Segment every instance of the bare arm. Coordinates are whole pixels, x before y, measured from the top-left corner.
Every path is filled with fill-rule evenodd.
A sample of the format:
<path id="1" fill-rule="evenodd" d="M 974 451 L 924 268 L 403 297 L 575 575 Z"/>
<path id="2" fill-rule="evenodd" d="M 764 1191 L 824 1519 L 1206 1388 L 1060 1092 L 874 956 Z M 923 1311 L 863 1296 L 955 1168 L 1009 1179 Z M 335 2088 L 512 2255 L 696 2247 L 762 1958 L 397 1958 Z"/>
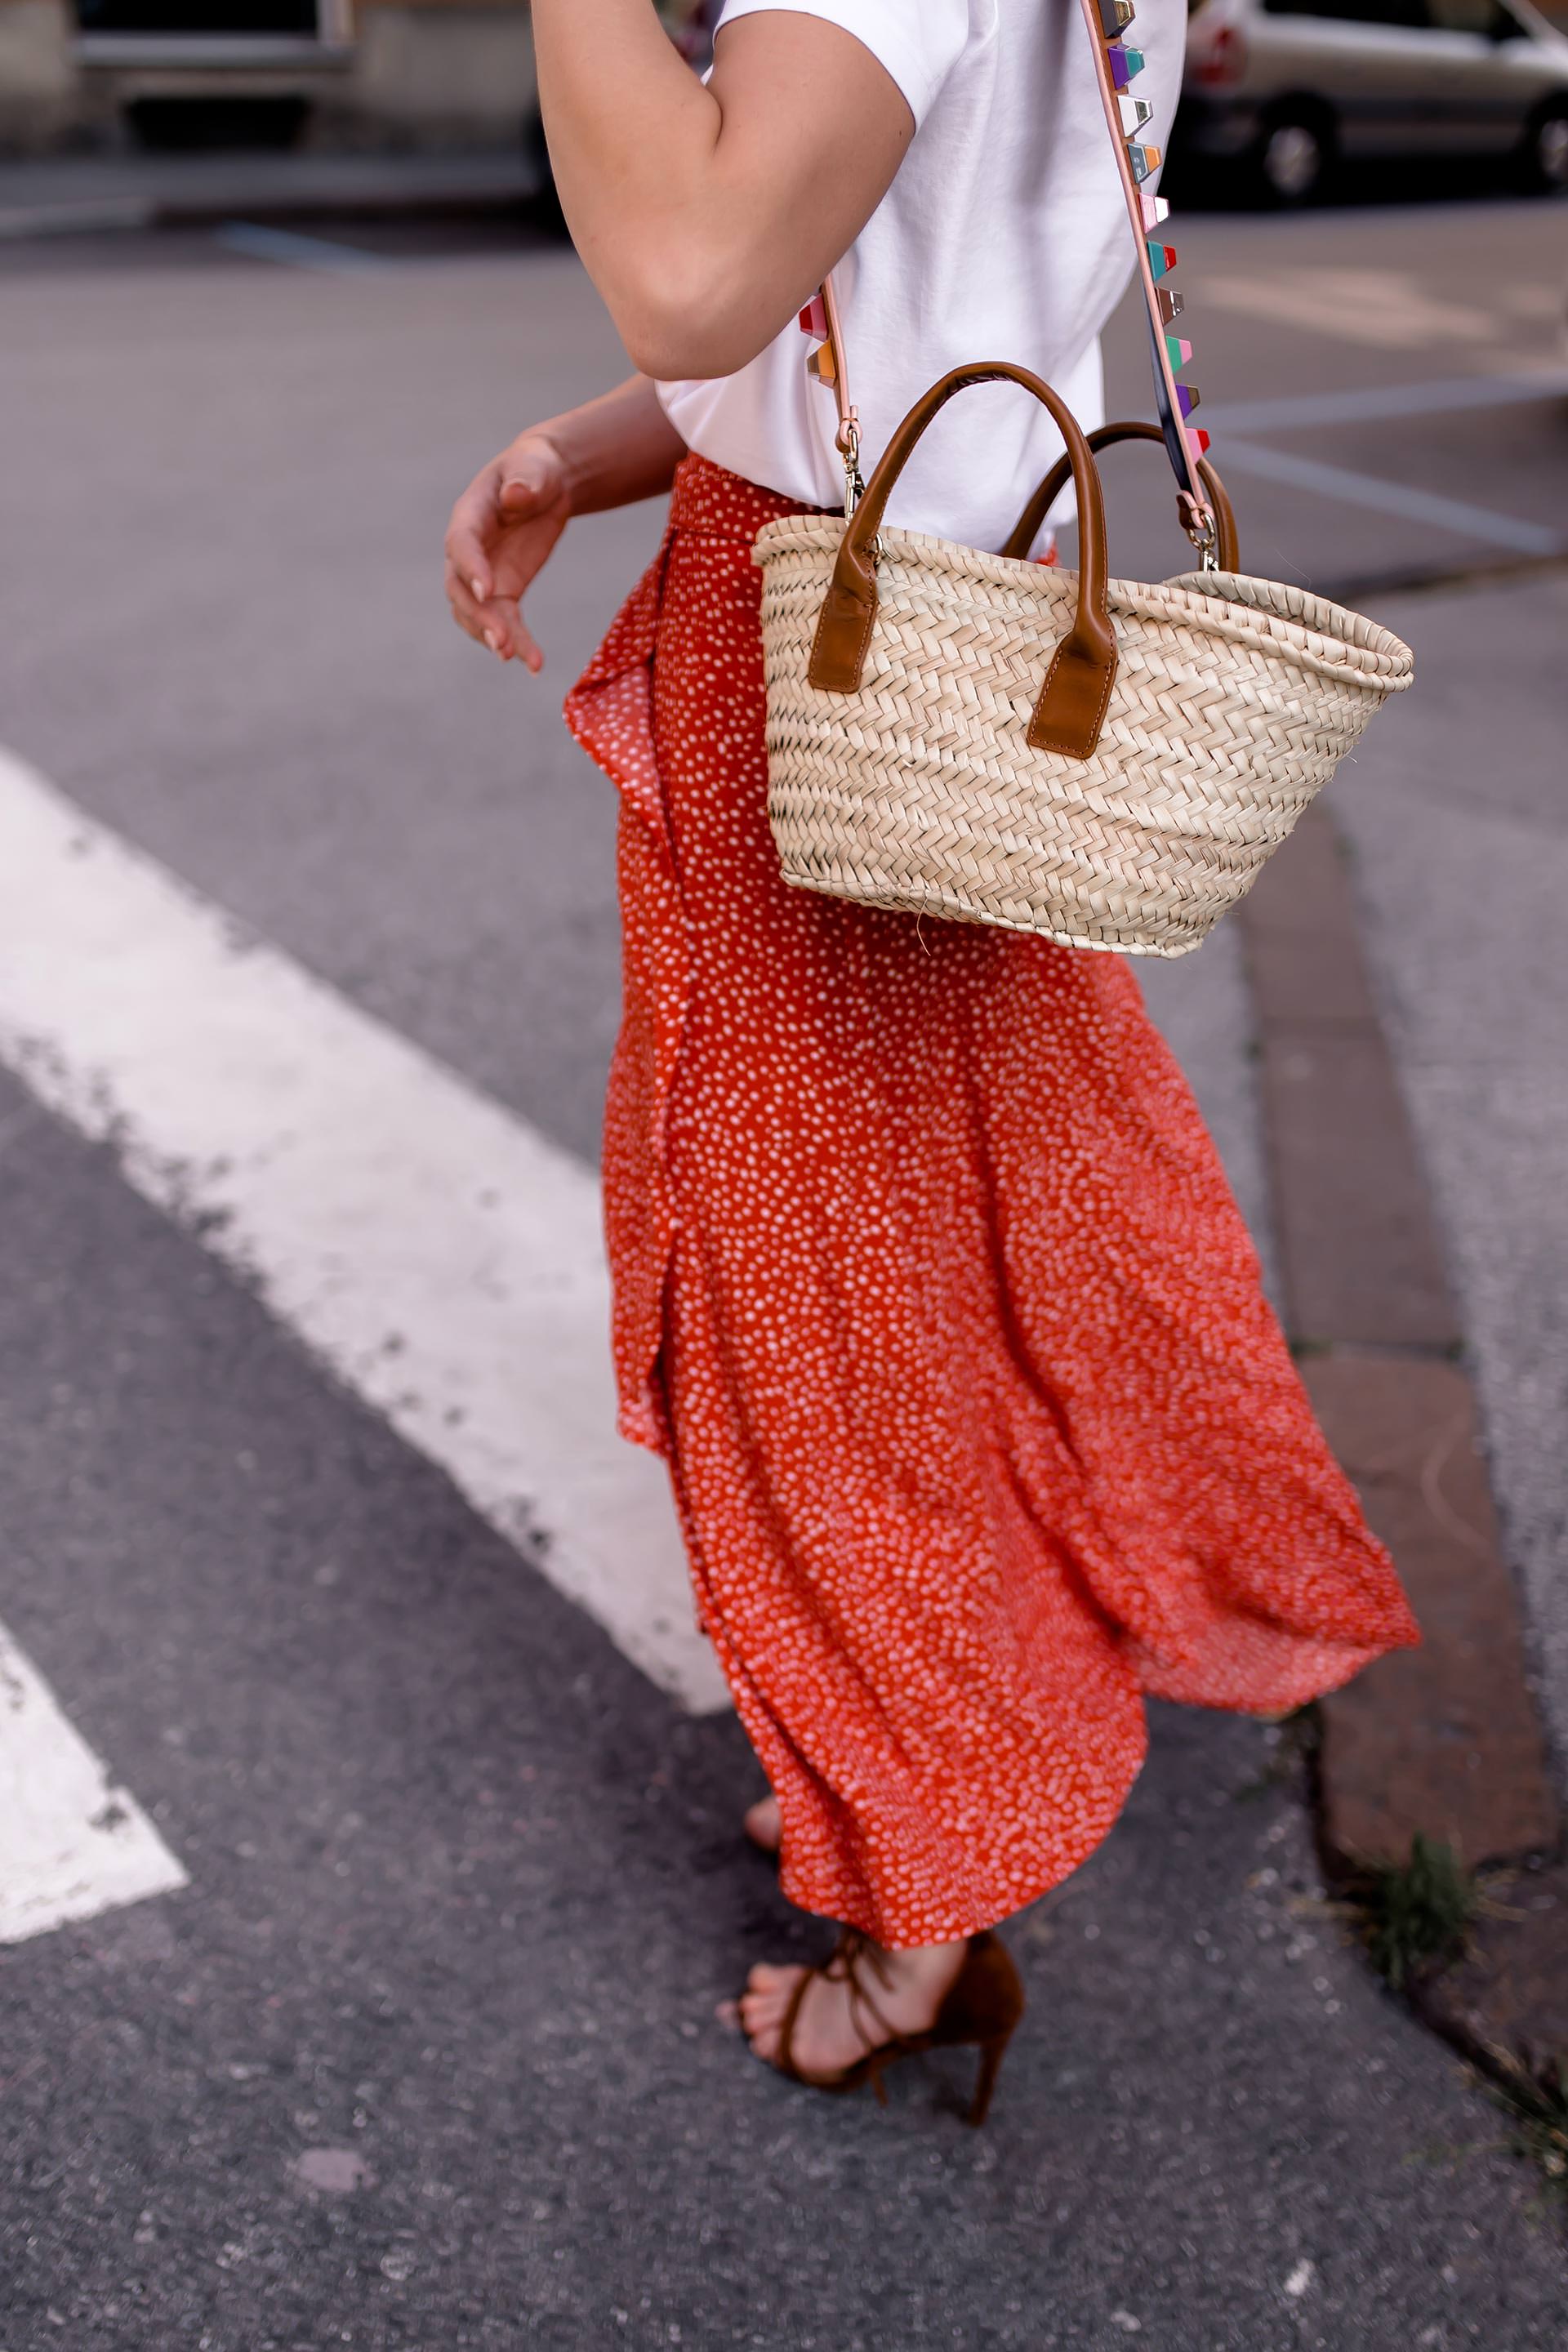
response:
<path id="1" fill-rule="evenodd" d="M 539 670 L 543 656 L 522 621 L 521 601 L 571 518 L 666 489 L 683 449 L 648 381 L 733 373 L 769 343 L 847 249 L 890 184 L 914 128 L 899 87 L 865 47 L 836 26 L 782 9 L 742 18 L 721 32 L 711 81 L 702 86 L 672 49 L 648 0 L 532 0 L 542 95 L 558 188 L 579 249 L 641 374 L 600 401 L 530 428 L 478 475 L 455 506 L 447 539 L 447 592 L 458 625 L 498 655 Z"/>
<path id="2" fill-rule="evenodd" d="M 571 517 L 630 503 L 667 491 L 684 448 L 647 378 L 637 375 L 600 399 L 527 429 L 478 474 L 454 507 L 446 539 L 446 586 L 454 616 L 461 629 L 504 659 L 517 658 L 537 673 L 543 656 L 522 619 L 521 598 L 550 555 Z"/>
<path id="3" fill-rule="evenodd" d="M 732 373 L 763 349 L 847 249 L 890 184 L 915 127 L 907 103 L 887 71 L 854 37 L 822 20 L 780 9 L 742 18 L 719 33 L 713 74 L 705 87 L 682 62 L 661 30 L 651 0 L 532 0 L 542 109 L 558 192 L 580 253 L 637 366 L 658 380 Z"/>
<path id="4" fill-rule="evenodd" d="M 581 515 L 633 503 L 666 492 L 686 447 L 659 404 L 654 386 L 647 376 L 639 373 L 592 402 L 527 429 L 526 439 L 546 438 L 559 453 L 564 467 L 572 514 Z"/>

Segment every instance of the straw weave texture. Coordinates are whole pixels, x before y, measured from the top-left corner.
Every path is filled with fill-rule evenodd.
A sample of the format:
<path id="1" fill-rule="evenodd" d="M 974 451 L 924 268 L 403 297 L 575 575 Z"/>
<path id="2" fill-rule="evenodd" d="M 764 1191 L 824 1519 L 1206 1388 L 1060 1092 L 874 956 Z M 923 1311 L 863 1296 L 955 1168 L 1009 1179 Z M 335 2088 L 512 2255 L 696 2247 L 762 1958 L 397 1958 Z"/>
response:
<path id="1" fill-rule="evenodd" d="M 965 549 L 924 534 L 882 531 L 878 614 L 858 694 L 820 692 L 806 677 L 812 641 L 842 533 L 837 523 L 787 517 L 759 532 L 772 824 L 786 881 L 865 904 L 1041 933 L 1063 944 L 1167 957 L 1188 951 L 1243 894 L 1388 695 L 1411 682 L 1410 649 L 1376 625 L 1300 589 L 1234 573 L 1185 574 L 1163 584 L 1109 583 L 1120 664 L 1099 746 L 1088 761 L 1030 749 L 1025 736 L 1052 651 L 1073 621 L 1077 573 Z"/>

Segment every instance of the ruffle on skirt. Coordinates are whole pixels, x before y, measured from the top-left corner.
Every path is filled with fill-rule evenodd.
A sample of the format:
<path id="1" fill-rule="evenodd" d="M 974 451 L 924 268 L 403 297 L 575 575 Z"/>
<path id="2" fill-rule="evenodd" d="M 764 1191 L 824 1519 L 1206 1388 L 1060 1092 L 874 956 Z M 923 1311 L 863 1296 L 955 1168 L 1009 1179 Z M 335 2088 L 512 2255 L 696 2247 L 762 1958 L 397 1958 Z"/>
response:
<path id="1" fill-rule="evenodd" d="M 886 916 L 784 886 L 768 829 L 755 530 L 790 504 L 693 457 L 679 470 L 664 545 L 567 702 L 568 724 L 619 788 L 625 1011 L 607 1101 L 605 1182 L 622 1429 L 669 1459 L 703 1620 L 783 1809 L 784 1887 L 793 1901 L 902 1946 L 962 1936 L 1006 1916 L 1068 1874 L 1107 1834 L 1144 1754 L 1144 1694 L 1259 1713 L 1295 1706 L 1418 1635 L 1394 1574 L 1323 1441 L 1260 1285 L 1257 1259 L 1199 1113 L 1123 960 L 992 929 Z"/>

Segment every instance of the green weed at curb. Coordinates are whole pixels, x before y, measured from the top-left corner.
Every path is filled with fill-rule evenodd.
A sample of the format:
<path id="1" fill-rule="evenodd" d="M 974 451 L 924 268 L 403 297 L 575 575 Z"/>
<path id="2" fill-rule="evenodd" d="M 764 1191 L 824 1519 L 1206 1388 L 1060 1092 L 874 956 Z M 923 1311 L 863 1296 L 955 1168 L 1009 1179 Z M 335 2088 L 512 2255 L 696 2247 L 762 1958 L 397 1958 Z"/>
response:
<path id="1" fill-rule="evenodd" d="M 1568 2053 L 1562 2053 L 1536 2076 L 1502 2053 L 1494 2052 L 1495 2074 L 1485 2084 L 1489 2094 L 1509 2117 L 1512 2126 L 1510 2151 L 1534 2163 L 1542 2177 L 1547 2195 L 1568 2217 Z"/>
<path id="2" fill-rule="evenodd" d="M 1404 1990 L 1414 1976 L 1458 1958 L 1483 1900 L 1475 1875 L 1465 1868 L 1453 1846 L 1415 1832 L 1406 1864 L 1378 1867 L 1359 1879 L 1353 1891 L 1362 1917 L 1363 1937 L 1371 1961 L 1394 1990 Z"/>
<path id="3" fill-rule="evenodd" d="M 1483 2053 L 1473 2053 L 1469 2074 L 1489 2101 L 1500 2109 L 1510 2126 L 1505 2138 L 1466 2142 L 1436 2142 L 1408 2153 L 1405 2164 L 1439 2167 L 1450 2172 L 1470 2158 L 1500 2152 L 1532 2164 L 1542 2178 L 1543 2195 L 1533 2203 L 1535 2211 L 1552 2210 L 1568 2221 L 1568 2053 L 1550 2062 L 1541 2077 L 1531 2074 L 1508 2051 L 1492 2044 Z"/>
<path id="4" fill-rule="evenodd" d="M 1425 1984 L 1466 1954 L 1472 1926 L 1479 1916 L 1514 1917 L 1497 1902 L 1495 1874 L 1487 1884 L 1465 1867 L 1452 1844 L 1416 1833 L 1404 1864 L 1365 1869 L 1341 1882 L 1340 1915 L 1352 1920 L 1370 1960 L 1393 1990 L 1411 1995 L 1421 2008 Z M 1546 2201 L 1568 2222 L 1568 2051 L 1540 2065 L 1526 2064 L 1522 2054 L 1438 2024 L 1466 2054 L 1480 2085 L 1510 2122 L 1509 2137 L 1500 2145 L 1539 2171 Z M 1496 2142 L 1425 2152 L 1415 2160 L 1449 2160 L 1482 2152 Z"/>

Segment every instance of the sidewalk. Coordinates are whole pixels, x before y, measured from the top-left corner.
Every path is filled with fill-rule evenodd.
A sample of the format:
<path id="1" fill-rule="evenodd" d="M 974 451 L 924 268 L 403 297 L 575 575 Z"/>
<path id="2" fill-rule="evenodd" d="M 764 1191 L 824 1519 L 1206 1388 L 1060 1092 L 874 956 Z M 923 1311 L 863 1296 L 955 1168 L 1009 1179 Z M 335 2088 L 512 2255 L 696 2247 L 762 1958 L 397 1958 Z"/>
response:
<path id="1" fill-rule="evenodd" d="M 1568 994 L 1568 804 L 1563 793 L 1562 656 L 1568 628 L 1568 577 L 1557 574 L 1391 601 L 1374 614 L 1414 646 L 1420 688 L 1384 713 L 1331 793 L 1334 817 L 1352 852 L 1352 876 L 1379 1009 L 1417 1136 L 1482 1411 L 1484 1435 L 1510 1563 L 1520 1578 L 1529 1616 L 1534 1671 L 1561 1765 L 1568 1759 L 1568 1583 L 1562 1572 L 1568 1493 L 1563 1437 L 1568 1416 L 1568 1060 L 1562 1019 Z"/>
<path id="2" fill-rule="evenodd" d="M 0 163 L 0 238 L 205 223 L 236 217 L 492 208 L 521 203 L 540 193 L 540 173 L 520 138 L 516 145 L 492 150 L 352 153 L 237 150 L 194 153 L 162 153 L 136 150 L 68 157 L 53 156 Z"/>
<path id="3" fill-rule="evenodd" d="M 1352 1889 L 1410 1864 L 1417 1835 L 1479 1874 L 1481 1906 L 1462 1955 L 1412 1969 L 1410 1993 L 1431 2022 L 1506 2083 L 1531 2076 L 1561 2101 L 1560 2053 L 1568 2048 L 1568 1870 L 1563 1859 L 1562 1772 L 1568 1748 L 1568 1601 L 1560 1561 L 1567 1506 L 1561 1433 L 1568 1416 L 1568 1099 L 1561 1025 L 1568 954 L 1560 910 L 1568 884 L 1568 831 L 1550 679 L 1568 614 L 1568 583 L 1554 574 L 1387 600 L 1375 615 L 1414 645 L 1422 692 L 1394 703 L 1232 920 L 1191 964 L 1143 972 L 1147 1000 L 1189 1072 L 1264 1258 L 1271 1291 L 1331 1440 L 1398 1562 L 1424 1632 L 1422 1649 L 1383 1661 L 1320 1708 L 1319 1841 L 1330 1868 Z"/>

